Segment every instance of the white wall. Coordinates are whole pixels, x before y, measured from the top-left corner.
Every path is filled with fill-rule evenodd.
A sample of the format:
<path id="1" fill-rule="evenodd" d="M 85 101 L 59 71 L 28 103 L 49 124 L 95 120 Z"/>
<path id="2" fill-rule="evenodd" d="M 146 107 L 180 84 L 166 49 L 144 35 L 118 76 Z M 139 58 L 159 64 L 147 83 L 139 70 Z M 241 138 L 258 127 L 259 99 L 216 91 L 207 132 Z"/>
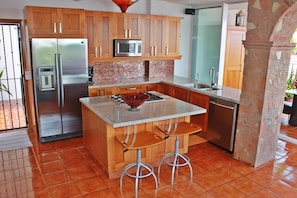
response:
<path id="1" fill-rule="evenodd" d="M 247 22 L 247 16 L 248 4 L 246 1 L 245 3 L 231 4 L 229 4 L 228 15 L 228 25 L 235 25 L 236 14 L 241 10 L 246 14 L 245 19 L 244 25 L 246 26 Z"/>

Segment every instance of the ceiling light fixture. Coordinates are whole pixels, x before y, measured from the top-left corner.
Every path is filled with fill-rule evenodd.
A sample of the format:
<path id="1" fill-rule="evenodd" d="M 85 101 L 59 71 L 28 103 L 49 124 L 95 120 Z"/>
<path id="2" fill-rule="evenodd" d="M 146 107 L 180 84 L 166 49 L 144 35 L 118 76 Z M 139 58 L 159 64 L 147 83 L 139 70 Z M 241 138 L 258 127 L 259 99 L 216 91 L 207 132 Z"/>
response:
<path id="1" fill-rule="evenodd" d="M 137 2 L 139 0 L 112 0 L 114 3 L 118 5 L 123 13 L 125 13 L 128 7 L 132 5 L 132 4 Z"/>

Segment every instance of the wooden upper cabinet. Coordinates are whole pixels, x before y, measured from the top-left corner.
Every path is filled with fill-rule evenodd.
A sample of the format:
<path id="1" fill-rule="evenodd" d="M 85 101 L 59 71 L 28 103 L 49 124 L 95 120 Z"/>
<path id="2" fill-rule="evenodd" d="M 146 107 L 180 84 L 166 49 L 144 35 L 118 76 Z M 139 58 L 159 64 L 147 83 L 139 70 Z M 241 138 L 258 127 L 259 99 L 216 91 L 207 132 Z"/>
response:
<path id="1" fill-rule="evenodd" d="M 143 18 L 143 47 L 143 56 L 148 57 L 152 57 L 165 56 L 165 35 L 166 31 L 165 27 L 166 23 L 166 17 L 161 16 L 145 15 Z"/>
<path id="2" fill-rule="evenodd" d="M 73 9 L 59 8 L 41 7 L 27 6 L 25 9 L 25 17 L 27 21 L 29 37 L 31 38 L 34 37 L 84 37 L 84 31 L 85 13 L 83 9 Z"/>
<path id="3" fill-rule="evenodd" d="M 166 28 L 165 47 L 165 56 L 180 56 L 180 34 L 180 18 L 176 17 L 167 17 L 166 20 Z"/>
<path id="4" fill-rule="evenodd" d="M 115 38 L 118 39 L 141 39 L 142 37 L 142 15 L 138 14 L 117 13 L 116 13 L 114 13 L 115 15 L 116 20 L 115 27 Z"/>
<path id="5" fill-rule="evenodd" d="M 226 86 L 234 88 L 241 89 L 242 87 L 243 70 L 244 66 L 244 62 L 245 50 L 242 41 L 245 40 L 246 33 L 246 29 L 245 27 L 233 26 L 228 26 L 227 33 L 226 45 L 225 56 L 224 75 L 223 76 L 223 85 Z"/>
<path id="6" fill-rule="evenodd" d="M 86 14 L 86 34 L 89 42 L 88 49 L 89 57 L 89 61 L 102 60 L 100 59 L 112 58 L 113 56 L 113 30 L 114 18 L 114 14 L 109 12 L 103 12 L 87 11 Z"/>

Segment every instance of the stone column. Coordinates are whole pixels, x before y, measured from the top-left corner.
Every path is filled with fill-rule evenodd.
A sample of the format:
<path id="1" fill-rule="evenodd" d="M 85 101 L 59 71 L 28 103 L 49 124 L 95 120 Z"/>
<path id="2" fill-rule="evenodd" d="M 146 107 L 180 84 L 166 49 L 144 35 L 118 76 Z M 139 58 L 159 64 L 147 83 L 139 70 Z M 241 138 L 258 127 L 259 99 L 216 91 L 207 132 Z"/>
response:
<path id="1" fill-rule="evenodd" d="M 265 155 L 265 161 L 268 161 L 274 158 L 276 146 L 275 145 L 276 135 L 273 135 L 269 138 L 262 139 L 262 133 L 266 133 L 262 131 L 267 127 L 265 120 L 268 115 L 264 106 L 264 101 L 268 91 L 266 89 L 270 86 L 267 82 L 268 66 L 269 63 L 270 49 L 273 43 L 269 42 L 250 42 L 246 41 L 244 42 L 246 53 L 244 66 L 242 91 L 240 101 L 240 107 L 238 119 L 234 155 L 235 158 L 257 167 L 259 151 L 262 150 L 261 153 L 268 151 L 267 155 Z M 269 145 L 274 145 L 272 150 Z"/>

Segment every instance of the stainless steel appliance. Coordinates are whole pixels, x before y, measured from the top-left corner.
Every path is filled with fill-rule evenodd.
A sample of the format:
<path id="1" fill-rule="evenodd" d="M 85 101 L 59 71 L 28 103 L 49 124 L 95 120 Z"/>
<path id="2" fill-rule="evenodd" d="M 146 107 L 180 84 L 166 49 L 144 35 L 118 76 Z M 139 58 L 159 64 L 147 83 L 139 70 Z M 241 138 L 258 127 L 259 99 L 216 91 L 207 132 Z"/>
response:
<path id="1" fill-rule="evenodd" d="M 41 39 L 37 38 L 31 40 L 31 49 L 33 69 L 35 99 L 37 123 L 38 127 L 39 138 L 41 142 L 45 142 L 60 139 L 77 136 L 81 135 L 82 128 L 81 119 L 81 106 L 79 102 L 79 97 L 84 97 L 88 95 L 88 74 L 87 51 L 87 39 L 53 39 L 55 38 Z"/>
<path id="2" fill-rule="evenodd" d="M 126 57 L 137 56 L 141 56 L 142 54 L 142 41 L 138 39 L 115 39 L 114 42 L 114 56 L 117 57 Z"/>
<path id="3" fill-rule="evenodd" d="M 206 139 L 211 142 L 233 153 L 234 147 L 235 136 L 237 120 L 238 108 L 239 105 L 233 102 L 228 101 L 217 98 L 211 98 L 210 100 L 208 116 L 208 126 L 206 134 Z"/>

